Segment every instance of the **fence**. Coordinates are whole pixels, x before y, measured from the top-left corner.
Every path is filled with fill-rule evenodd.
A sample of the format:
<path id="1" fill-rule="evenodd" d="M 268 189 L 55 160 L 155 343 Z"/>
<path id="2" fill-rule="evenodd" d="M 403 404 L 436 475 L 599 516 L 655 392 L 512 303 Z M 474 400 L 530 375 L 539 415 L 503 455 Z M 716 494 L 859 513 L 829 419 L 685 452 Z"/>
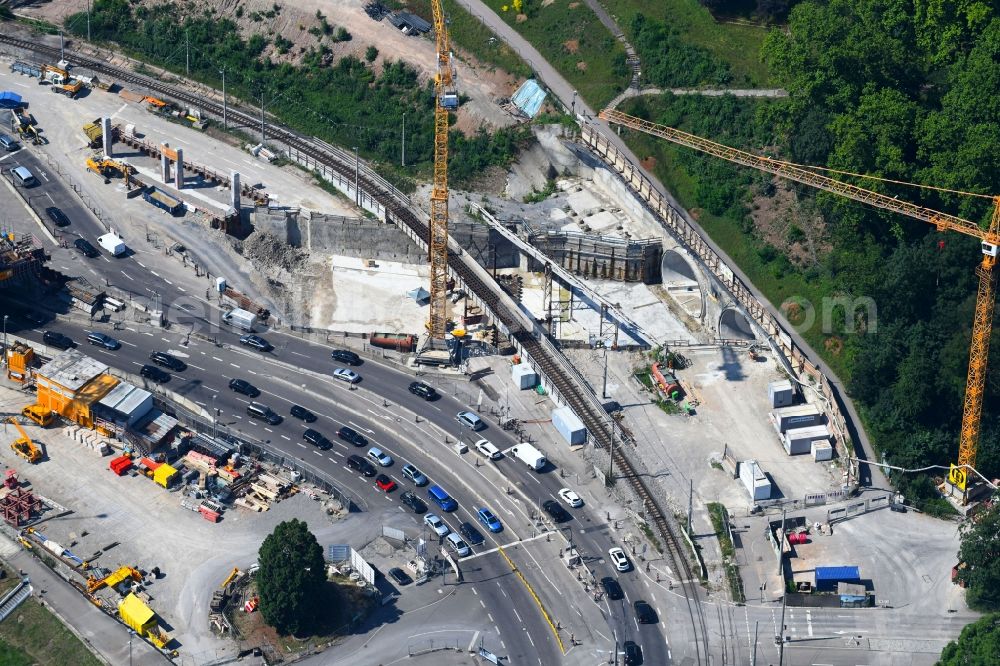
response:
<path id="1" fill-rule="evenodd" d="M 618 174 L 670 234 L 683 244 L 701 263 L 714 278 L 726 288 L 746 314 L 763 330 L 793 373 L 810 381 L 825 400 L 831 431 L 835 434 L 838 447 L 843 444 L 845 449 L 838 452 L 845 459 L 848 452 L 846 446 L 852 441 L 846 419 L 843 414 L 839 395 L 821 369 L 807 358 L 805 351 L 798 347 L 783 325 L 753 293 L 748 285 L 735 276 L 734 272 L 694 226 L 688 222 L 627 157 L 611 141 L 595 128 L 584 124 L 580 135 L 584 143 Z M 849 463 L 849 479 L 857 479 L 856 464 Z"/>

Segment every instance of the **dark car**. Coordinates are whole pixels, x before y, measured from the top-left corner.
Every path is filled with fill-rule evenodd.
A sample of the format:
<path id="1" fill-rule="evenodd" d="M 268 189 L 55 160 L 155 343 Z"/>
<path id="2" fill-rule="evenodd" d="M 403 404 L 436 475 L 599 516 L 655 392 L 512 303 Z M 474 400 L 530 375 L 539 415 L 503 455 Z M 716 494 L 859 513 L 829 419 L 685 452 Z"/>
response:
<path id="1" fill-rule="evenodd" d="M 559 523 L 571 519 L 570 515 L 557 501 L 549 500 L 543 503 L 543 508 L 552 518 L 554 522 Z"/>
<path id="2" fill-rule="evenodd" d="M 394 567 L 389 570 L 389 575 L 395 582 L 401 586 L 404 586 L 413 583 L 411 577 L 403 570 L 397 567 Z"/>
<path id="3" fill-rule="evenodd" d="M 618 600 L 623 598 L 623 591 L 620 585 L 615 578 L 609 576 L 601 579 L 601 584 L 609 600 Z"/>
<path id="4" fill-rule="evenodd" d="M 625 641 L 623 645 L 624 658 L 623 660 L 624 666 L 641 666 L 643 663 L 643 658 L 641 649 L 639 645 L 632 641 Z"/>
<path id="5" fill-rule="evenodd" d="M 331 353 L 331 358 L 334 360 L 340 361 L 349 365 L 361 365 L 361 359 L 357 353 L 346 350 L 335 349 Z"/>
<path id="6" fill-rule="evenodd" d="M 432 400 L 437 397 L 437 393 L 434 388 L 420 381 L 415 381 L 410 383 L 408 389 L 410 393 L 426 400 Z"/>
<path id="7" fill-rule="evenodd" d="M 180 359 L 168 353 L 156 351 L 151 353 L 149 357 L 151 361 L 156 364 L 170 369 L 176 372 L 183 372 L 187 367 L 186 363 Z"/>
<path id="8" fill-rule="evenodd" d="M 427 505 L 413 493 L 409 491 L 405 491 L 400 496 L 400 501 L 411 509 L 414 513 L 419 514 L 425 513 L 427 510 Z"/>
<path id="9" fill-rule="evenodd" d="M 353 429 L 347 426 L 343 426 L 338 431 L 338 437 L 358 447 L 368 446 L 368 440 L 362 435 Z"/>
<path id="10" fill-rule="evenodd" d="M 461 534 L 470 545 L 478 545 L 484 542 L 485 540 L 483 536 L 474 525 L 468 522 L 462 522 L 458 530 Z"/>
<path id="11" fill-rule="evenodd" d="M 370 462 L 358 455 L 352 455 L 348 457 L 347 462 L 349 468 L 359 471 L 366 477 L 373 477 L 377 474 L 376 469 Z"/>
<path id="12" fill-rule="evenodd" d="M 245 380 L 234 378 L 230 380 L 228 387 L 233 391 L 254 398 L 260 396 L 260 390 Z"/>
<path id="13" fill-rule="evenodd" d="M 316 415 L 309 410 L 298 405 L 293 405 L 290 410 L 290 414 L 295 417 L 298 418 L 307 423 L 314 423 L 317 419 Z"/>
<path id="14" fill-rule="evenodd" d="M 169 373 L 154 365 L 146 364 L 140 370 L 140 376 L 151 380 L 157 383 L 163 383 L 169 381 L 170 377 Z"/>
<path id="15" fill-rule="evenodd" d="M 95 258 L 101 255 L 99 252 L 88 240 L 82 238 L 78 238 L 73 242 L 76 249 L 88 258 Z"/>
<path id="16" fill-rule="evenodd" d="M 273 345 L 263 338 L 259 336 L 251 334 L 240 336 L 239 340 L 241 344 L 259 350 L 257 351 L 268 352 L 273 350 Z"/>
<path id="17" fill-rule="evenodd" d="M 636 600 L 633 604 L 636 617 L 639 623 L 644 624 L 654 624 L 659 620 L 655 611 L 645 600 Z"/>
<path id="18" fill-rule="evenodd" d="M 44 210 L 46 214 L 57 227 L 64 227 L 69 225 L 70 221 L 66 215 L 57 207 L 48 207 Z"/>
<path id="19" fill-rule="evenodd" d="M 74 347 L 75 345 L 74 341 L 64 334 L 53 331 L 46 331 L 43 335 L 43 340 L 44 344 L 64 350 Z"/>
<path id="20" fill-rule="evenodd" d="M 322 433 L 310 428 L 304 431 L 303 435 L 303 439 L 313 445 L 322 450 L 327 450 L 333 447 L 331 443 Z"/>

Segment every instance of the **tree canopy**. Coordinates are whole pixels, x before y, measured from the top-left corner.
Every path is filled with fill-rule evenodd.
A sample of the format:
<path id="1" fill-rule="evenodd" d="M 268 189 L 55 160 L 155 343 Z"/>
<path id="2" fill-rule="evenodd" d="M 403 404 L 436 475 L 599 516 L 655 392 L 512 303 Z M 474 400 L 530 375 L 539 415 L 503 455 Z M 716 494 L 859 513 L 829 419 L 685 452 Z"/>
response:
<path id="1" fill-rule="evenodd" d="M 937 666 L 991 666 L 997 663 L 998 655 L 1000 655 L 1000 613 L 986 616 L 964 628 L 958 640 L 948 644 L 943 651 Z"/>
<path id="2" fill-rule="evenodd" d="M 978 514 L 964 525 L 959 557 L 964 566 L 958 572 L 959 580 L 967 584 L 967 603 L 973 608 L 986 611 L 1000 611 L 1000 505 L 995 505 L 986 511 Z"/>
<path id="3" fill-rule="evenodd" d="M 266 622 L 280 633 L 300 635 L 307 633 L 315 627 L 323 598 L 323 587 L 326 580 L 323 550 L 304 521 L 294 519 L 280 523 L 264 541 L 259 551 L 259 568 L 256 579 L 260 602 L 260 609 Z"/>

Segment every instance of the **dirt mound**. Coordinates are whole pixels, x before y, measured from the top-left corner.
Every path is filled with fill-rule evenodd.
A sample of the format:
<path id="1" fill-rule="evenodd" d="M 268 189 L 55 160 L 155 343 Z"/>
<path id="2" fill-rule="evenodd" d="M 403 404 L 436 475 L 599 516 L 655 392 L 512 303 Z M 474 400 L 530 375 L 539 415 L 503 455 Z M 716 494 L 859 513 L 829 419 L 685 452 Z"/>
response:
<path id="1" fill-rule="evenodd" d="M 291 273 L 304 267 L 308 260 L 309 255 L 306 251 L 290 246 L 274 235 L 264 231 L 255 231 L 242 241 L 234 241 L 234 247 L 242 255 L 253 262 L 258 268 L 269 269 L 282 269 Z"/>

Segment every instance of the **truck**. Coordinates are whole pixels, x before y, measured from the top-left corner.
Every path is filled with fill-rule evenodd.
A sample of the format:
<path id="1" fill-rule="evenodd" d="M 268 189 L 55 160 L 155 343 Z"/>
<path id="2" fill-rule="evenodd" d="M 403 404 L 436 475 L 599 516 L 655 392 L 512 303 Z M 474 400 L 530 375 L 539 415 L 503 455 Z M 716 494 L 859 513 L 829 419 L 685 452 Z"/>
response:
<path id="1" fill-rule="evenodd" d="M 62 85 L 68 83 L 69 79 L 69 73 L 64 69 L 50 65 L 44 65 L 42 68 L 42 80 L 57 85 Z"/>
<path id="2" fill-rule="evenodd" d="M 112 232 L 110 232 L 97 238 L 99 245 L 116 257 L 122 256 L 126 253 L 128 248 L 120 236 Z"/>
<path id="3" fill-rule="evenodd" d="M 546 464 L 546 458 L 539 450 L 529 443 L 522 442 L 510 449 L 510 453 L 523 462 L 536 472 L 541 470 Z"/>
<path id="4" fill-rule="evenodd" d="M 253 332 L 256 321 L 256 315 L 246 310 L 238 308 L 234 308 L 223 316 L 223 321 L 235 328 L 248 332 Z"/>

